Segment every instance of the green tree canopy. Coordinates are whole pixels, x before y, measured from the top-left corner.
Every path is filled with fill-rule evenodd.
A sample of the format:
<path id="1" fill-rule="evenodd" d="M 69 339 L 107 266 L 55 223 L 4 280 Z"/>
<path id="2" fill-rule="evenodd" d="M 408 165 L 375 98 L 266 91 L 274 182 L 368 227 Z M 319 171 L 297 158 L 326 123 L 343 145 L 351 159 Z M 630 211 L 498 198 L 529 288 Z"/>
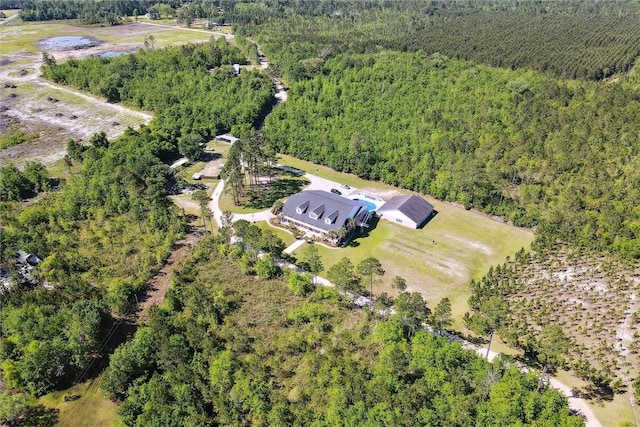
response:
<path id="1" fill-rule="evenodd" d="M 416 292 L 401 292 L 395 300 L 394 307 L 396 312 L 402 319 L 408 331 L 409 336 L 413 336 L 418 330 L 422 329 L 422 325 L 429 319 L 430 311 L 425 301 L 420 293 Z"/>
<path id="2" fill-rule="evenodd" d="M 204 143 L 204 138 L 200 135 L 196 133 L 190 133 L 180 137 L 178 140 L 178 150 L 180 154 L 186 157 L 191 161 L 196 161 L 200 160 L 203 153 L 201 145 Z"/>
<path id="3" fill-rule="evenodd" d="M 361 283 L 355 272 L 355 267 L 349 258 L 343 257 L 340 261 L 332 266 L 327 272 L 327 278 L 341 290 L 351 292 L 359 292 L 363 289 Z"/>

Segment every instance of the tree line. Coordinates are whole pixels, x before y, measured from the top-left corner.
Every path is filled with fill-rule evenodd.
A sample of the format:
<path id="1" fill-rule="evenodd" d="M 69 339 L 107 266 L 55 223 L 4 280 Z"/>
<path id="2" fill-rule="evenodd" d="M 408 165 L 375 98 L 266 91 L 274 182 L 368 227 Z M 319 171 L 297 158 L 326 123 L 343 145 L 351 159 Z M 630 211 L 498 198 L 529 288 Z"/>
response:
<path id="1" fill-rule="evenodd" d="M 246 61 L 238 48 L 229 45 L 222 37 L 207 43 L 196 45 L 191 44 L 167 49 L 150 49 L 114 58 L 91 58 L 80 60 L 72 60 L 59 64 L 49 61 L 42 71 L 44 76 L 57 83 L 69 85 L 106 97 L 110 102 L 121 102 L 136 108 L 153 111 L 156 117 L 151 127 L 166 140 L 172 140 L 193 132 L 207 138 L 229 130 L 234 125 L 245 125 L 250 127 L 273 100 L 273 89 L 271 81 L 262 72 L 243 70 L 238 76 L 233 72 L 232 64 Z"/>
<path id="2" fill-rule="evenodd" d="M 638 219 L 634 201 L 640 195 L 633 161 L 640 148 L 633 126 L 640 118 L 631 106 L 640 94 L 634 84 L 607 85 L 555 81 L 538 73 L 490 68 L 448 58 L 438 54 L 384 52 L 379 54 L 343 55 L 328 60 L 309 78 L 294 82 L 289 93 L 290 99 L 267 117 L 264 133 L 279 151 L 369 179 L 382 181 L 505 217 L 519 225 L 538 227 L 538 241 L 552 244 L 557 239 L 634 258 L 640 257 L 640 247 L 635 225 Z"/>
<path id="3" fill-rule="evenodd" d="M 305 64 L 317 58 L 325 58 L 343 53 L 373 53 L 383 49 L 407 52 L 441 53 L 452 57 L 504 68 L 524 68 L 538 70 L 556 78 L 600 80 L 614 74 L 628 71 L 633 65 L 638 54 L 640 11 L 636 4 L 623 2 L 610 3 L 562 2 L 546 3 L 522 2 L 515 6 L 506 2 L 464 2 L 448 3 L 419 1 L 387 4 L 382 7 L 364 7 L 359 11 L 353 11 L 343 3 L 332 4 L 333 12 L 316 15 L 287 9 L 281 16 L 269 18 L 260 24 L 248 24 L 238 29 L 242 34 L 256 37 L 283 77 L 294 79 L 303 75 Z"/>
<path id="4" fill-rule="evenodd" d="M 49 0 L 7 0 L 5 7 L 10 8 L 21 9 L 20 16 L 24 21 L 41 21 L 75 19 L 86 25 L 96 24 L 111 25 L 117 25 L 123 23 L 126 17 L 134 17 L 147 14 L 151 20 L 176 18 L 179 24 L 189 27 L 196 18 L 205 18 L 210 23 L 226 23 L 235 22 L 239 23 L 256 22 L 261 22 L 268 17 L 275 16 L 281 8 L 269 6 L 260 2 L 249 2 L 230 0 L 191 0 L 187 2 L 179 0 L 67 0 L 63 1 Z"/>
<path id="5" fill-rule="evenodd" d="M 146 13 L 150 7 L 156 3 L 178 6 L 180 2 L 167 0 L 115 0 L 111 1 L 93 0 L 71 0 L 67 1 L 43 0 L 19 0 L 16 5 L 20 9 L 20 18 L 26 21 L 45 21 L 54 20 L 77 19 L 84 24 L 100 24 L 115 25 L 121 23 L 122 17 Z"/>
<path id="6" fill-rule="evenodd" d="M 539 378 L 532 374 L 523 375 L 506 359 L 490 364 L 459 345 L 421 330 L 410 332 L 400 314 L 381 319 L 376 316 L 353 313 L 339 292 L 322 286 L 301 294 L 294 293 L 283 279 L 259 279 L 237 275 L 238 263 L 216 250 L 218 245 L 212 237 L 200 245 L 189 262 L 178 273 L 162 307 L 153 310 L 148 324 L 137 332 L 134 339 L 115 351 L 101 385 L 112 398 L 122 401 L 119 412 L 124 425 L 154 424 L 173 425 L 342 425 L 346 424 L 441 425 L 467 426 L 478 425 L 583 425 L 583 420 L 569 414 L 566 399 L 555 390 L 537 387 Z"/>

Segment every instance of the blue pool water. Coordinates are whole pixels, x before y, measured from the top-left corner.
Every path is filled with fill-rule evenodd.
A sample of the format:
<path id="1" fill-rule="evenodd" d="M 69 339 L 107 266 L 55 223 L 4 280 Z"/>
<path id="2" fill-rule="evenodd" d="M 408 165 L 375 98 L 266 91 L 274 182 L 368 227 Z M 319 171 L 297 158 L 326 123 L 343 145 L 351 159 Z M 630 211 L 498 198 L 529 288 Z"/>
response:
<path id="1" fill-rule="evenodd" d="M 373 203 L 366 200 L 356 198 L 352 200 L 354 200 L 359 202 L 365 205 L 368 211 L 373 211 L 377 209 L 376 205 Z"/>
<path id="2" fill-rule="evenodd" d="M 44 49 L 75 49 L 99 45 L 99 41 L 83 36 L 58 36 L 56 37 L 51 37 L 43 40 L 38 44 Z"/>

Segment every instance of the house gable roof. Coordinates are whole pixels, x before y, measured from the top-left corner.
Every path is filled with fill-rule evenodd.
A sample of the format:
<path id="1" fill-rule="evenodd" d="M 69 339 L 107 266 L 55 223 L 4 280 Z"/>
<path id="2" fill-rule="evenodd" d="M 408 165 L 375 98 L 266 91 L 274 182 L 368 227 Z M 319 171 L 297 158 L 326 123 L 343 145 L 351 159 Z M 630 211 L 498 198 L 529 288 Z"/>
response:
<path id="1" fill-rule="evenodd" d="M 221 135 L 217 135 L 214 139 L 232 144 L 233 144 L 239 140 L 240 139 L 229 134 L 222 134 Z"/>
<path id="2" fill-rule="evenodd" d="M 307 190 L 295 194 L 289 197 L 285 202 L 282 209 L 283 214 L 298 221 L 303 222 L 325 231 L 329 231 L 336 230 L 345 225 L 348 219 L 356 217 L 361 211 L 366 211 L 366 206 L 360 202 L 327 192 L 318 190 Z M 306 212 L 298 213 L 296 208 L 308 203 L 308 208 Z M 309 216 L 310 213 L 316 213 L 318 219 L 314 219 Z M 328 217 L 331 221 L 325 221 Z"/>
<path id="3" fill-rule="evenodd" d="M 16 258 L 17 258 L 19 263 L 22 264 L 28 264 L 32 266 L 35 266 L 41 263 L 42 261 L 40 258 L 35 255 L 30 253 L 26 253 L 26 252 L 22 250 L 18 250 L 16 254 Z"/>
<path id="4" fill-rule="evenodd" d="M 420 197 L 415 195 L 406 195 L 404 196 L 398 196 L 394 197 L 387 202 L 380 208 L 378 210 L 379 213 L 383 213 L 387 211 L 397 210 L 419 225 L 428 219 L 432 214 L 434 210 L 432 205 Z"/>

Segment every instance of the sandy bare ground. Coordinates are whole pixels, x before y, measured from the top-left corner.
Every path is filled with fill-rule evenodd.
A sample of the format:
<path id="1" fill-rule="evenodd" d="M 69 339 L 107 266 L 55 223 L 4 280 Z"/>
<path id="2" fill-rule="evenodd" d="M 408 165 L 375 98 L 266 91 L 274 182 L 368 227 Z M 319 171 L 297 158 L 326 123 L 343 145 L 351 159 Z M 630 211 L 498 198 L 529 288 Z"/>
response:
<path id="1" fill-rule="evenodd" d="M 64 156 L 68 138 L 86 142 L 95 132 L 104 131 L 109 139 L 117 138 L 130 126 L 135 128 L 142 124 L 147 124 L 154 118 L 151 114 L 108 103 L 104 99 L 66 87 L 55 85 L 39 76 L 42 59 L 42 51 L 17 50 L 0 58 L 0 134 L 18 129 L 28 133 L 35 133 L 37 137 L 26 143 L 0 150 L 0 165 L 10 163 L 22 164 L 27 161 L 37 160 L 46 164 L 56 162 Z M 149 26 L 145 24 L 129 24 L 117 27 L 118 35 L 130 41 L 124 43 L 106 42 L 84 49 L 61 49 L 48 51 L 58 62 L 72 58 L 82 58 L 106 52 L 131 51 L 142 47 L 145 34 L 149 34 Z M 38 30 L 36 26 L 13 27 L 3 30 L 3 35 L 17 37 L 22 34 L 29 35 Z M 96 38 L 104 38 L 113 32 L 112 28 L 91 29 Z M 71 26 L 65 29 L 64 35 L 86 32 L 85 28 Z M 168 27 L 155 31 L 159 38 L 168 39 L 167 34 L 176 29 Z"/>
<path id="2" fill-rule="evenodd" d="M 0 26 L 10 25 L 11 23 L 19 18 L 19 14 L 16 13 L 16 14 L 9 17 L 0 21 Z"/>
<path id="3" fill-rule="evenodd" d="M 80 141 L 87 141 L 95 132 L 104 131 L 109 139 L 115 138 L 123 133 L 128 126 L 136 127 L 141 124 L 148 124 L 154 117 L 150 114 L 132 110 L 120 105 L 107 103 L 106 100 L 66 87 L 55 85 L 43 79 L 39 72 L 42 57 L 35 53 L 20 53 L 0 63 L 0 98 L 5 111 L 0 113 L 0 124 L 3 130 L 12 126 L 26 132 L 34 132 L 39 136 L 31 142 L 0 150 L 0 165 L 12 162 L 19 164 L 31 160 L 37 160 L 46 164 L 55 162 L 65 156 L 66 148 L 66 141 L 71 138 Z"/>

